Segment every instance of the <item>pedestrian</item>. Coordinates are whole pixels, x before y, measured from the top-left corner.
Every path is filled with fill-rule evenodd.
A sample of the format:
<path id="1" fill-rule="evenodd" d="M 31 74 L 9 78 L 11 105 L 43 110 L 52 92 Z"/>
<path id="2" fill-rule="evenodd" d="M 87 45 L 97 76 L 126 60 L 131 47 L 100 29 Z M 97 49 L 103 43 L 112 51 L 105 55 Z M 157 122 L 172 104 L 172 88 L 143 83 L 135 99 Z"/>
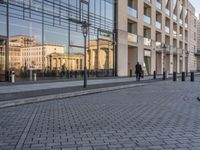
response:
<path id="1" fill-rule="evenodd" d="M 140 64 L 139 63 L 138 61 L 136 65 L 135 64 L 135 68 L 136 80 L 139 81 L 140 81 L 141 76 L 142 72 L 142 68 Z"/>

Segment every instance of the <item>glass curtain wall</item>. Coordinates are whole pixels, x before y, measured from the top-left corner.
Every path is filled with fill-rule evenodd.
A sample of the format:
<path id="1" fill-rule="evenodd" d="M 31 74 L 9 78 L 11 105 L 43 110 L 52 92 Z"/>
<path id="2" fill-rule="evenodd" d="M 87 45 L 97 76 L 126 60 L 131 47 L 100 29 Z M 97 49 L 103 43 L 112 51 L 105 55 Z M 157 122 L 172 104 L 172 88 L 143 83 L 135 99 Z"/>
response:
<path id="1" fill-rule="evenodd" d="M 7 23 L 6 25 L 7 19 L 7 5 L 4 1 L 0 1 L 0 81 L 5 81 L 6 77 L 5 78 L 6 74 L 6 67 L 7 69 L 6 65 L 7 65 L 6 59 L 7 55 L 6 56 L 7 42 Z"/>
<path id="2" fill-rule="evenodd" d="M 81 30 L 82 21 L 86 21 L 90 24 L 87 40 L 86 61 L 88 72 L 90 76 L 111 76 L 113 71 L 114 61 L 113 41 L 114 11 L 114 0 L 103 0 L 99 1 L 93 0 L 22 0 L 8 0 L 6 1 L 1 1 L 0 6 L 0 37 L 5 36 L 9 41 L 9 47 L 7 51 L 9 54 L 9 70 L 14 70 L 17 78 L 28 78 L 30 72 L 36 72 L 38 77 L 66 77 L 75 78 L 82 77 L 84 65 L 84 39 Z M 8 16 L 9 23 L 5 24 Z M 9 32 L 6 31 L 8 26 Z"/>

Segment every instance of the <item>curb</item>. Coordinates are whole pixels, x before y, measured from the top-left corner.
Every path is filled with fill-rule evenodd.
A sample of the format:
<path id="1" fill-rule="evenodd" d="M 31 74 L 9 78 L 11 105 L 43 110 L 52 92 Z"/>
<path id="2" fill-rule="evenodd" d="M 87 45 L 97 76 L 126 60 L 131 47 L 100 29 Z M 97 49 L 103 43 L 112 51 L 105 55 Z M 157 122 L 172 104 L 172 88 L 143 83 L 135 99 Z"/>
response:
<path id="1" fill-rule="evenodd" d="M 52 95 L 48 96 L 41 96 L 29 98 L 26 98 L 18 100 L 12 100 L 1 102 L 0 103 L 0 109 L 10 107 L 14 107 L 16 106 L 29 104 L 42 102 L 56 100 L 54 99 L 58 100 L 61 99 L 74 97 L 87 95 L 99 93 L 111 91 L 123 89 L 135 87 L 140 87 L 145 85 L 147 84 L 132 84 L 128 85 L 124 85 L 112 87 L 102 88 L 81 91 L 68 93 Z"/>

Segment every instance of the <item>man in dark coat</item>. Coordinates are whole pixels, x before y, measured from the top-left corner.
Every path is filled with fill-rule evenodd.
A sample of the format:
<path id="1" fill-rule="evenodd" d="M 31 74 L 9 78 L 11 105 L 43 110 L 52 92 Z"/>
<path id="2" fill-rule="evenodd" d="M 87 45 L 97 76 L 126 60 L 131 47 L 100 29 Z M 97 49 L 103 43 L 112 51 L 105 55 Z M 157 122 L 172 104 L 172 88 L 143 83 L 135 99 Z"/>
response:
<path id="1" fill-rule="evenodd" d="M 142 68 L 140 64 L 139 63 L 138 61 L 136 65 L 135 64 L 135 68 L 136 80 L 139 81 L 140 81 L 142 70 Z"/>

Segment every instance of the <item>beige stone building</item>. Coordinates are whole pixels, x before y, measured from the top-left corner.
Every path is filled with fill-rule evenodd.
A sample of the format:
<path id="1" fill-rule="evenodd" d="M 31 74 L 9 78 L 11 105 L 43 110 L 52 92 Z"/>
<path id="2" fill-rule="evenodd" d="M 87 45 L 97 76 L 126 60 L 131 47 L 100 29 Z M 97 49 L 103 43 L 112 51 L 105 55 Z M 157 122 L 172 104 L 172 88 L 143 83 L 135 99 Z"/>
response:
<path id="1" fill-rule="evenodd" d="M 53 53 L 59 53 L 64 54 L 64 47 L 59 45 L 48 44 L 42 45 L 38 44 L 35 37 L 18 35 L 20 36 L 12 36 L 10 37 L 9 46 L 9 63 L 10 69 L 14 70 L 17 72 L 24 69 L 26 66 L 26 69 L 29 69 L 42 70 L 44 64 L 44 68 L 47 68 L 47 56 Z"/>
<path id="2" fill-rule="evenodd" d="M 196 58 L 193 51 L 196 51 L 196 23 L 195 10 L 188 0 L 118 0 L 117 21 L 118 35 L 117 47 L 118 47 L 117 61 L 118 65 L 118 76 L 127 76 L 129 73 L 129 69 L 134 71 L 134 67 L 137 61 L 141 63 L 146 74 L 152 74 L 155 70 L 158 74 L 162 74 L 164 70 L 169 73 L 186 71 L 195 70 L 196 66 Z M 187 58 L 187 54 L 189 54 L 189 61 Z"/>
<path id="3" fill-rule="evenodd" d="M 48 66 L 47 62 L 48 64 L 47 56 L 53 53 L 57 53 L 64 54 L 64 48 L 63 46 L 48 44 L 44 44 L 46 45 L 38 45 L 26 47 L 21 48 L 22 68 L 24 65 L 28 69 L 32 68 L 36 70 L 42 70 L 43 68 L 43 62 L 44 64 L 44 68 L 47 68 Z M 44 58 L 44 63 L 43 61 Z"/>
<path id="4" fill-rule="evenodd" d="M 9 44 L 12 48 L 12 46 L 18 47 L 16 46 L 21 47 L 25 47 L 32 46 L 36 45 L 36 38 L 32 36 L 18 35 L 16 36 L 11 36 L 9 39 Z"/>
<path id="5" fill-rule="evenodd" d="M 188 44 L 189 42 L 188 47 L 189 45 L 188 50 L 188 54 L 186 56 L 186 69 L 188 68 L 189 73 L 191 71 L 196 71 L 197 69 L 197 55 L 196 57 L 197 49 L 197 28 L 198 20 L 195 14 L 195 10 L 194 5 L 193 7 L 191 3 L 188 3 Z"/>
<path id="6" fill-rule="evenodd" d="M 199 13 L 199 18 L 197 26 L 197 39 L 198 37 L 197 42 L 197 54 L 196 52 L 197 60 L 197 70 L 200 71 L 200 15 Z"/>
<path id="7" fill-rule="evenodd" d="M 30 36 L 19 35 L 17 36 L 11 36 L 9 40 L 9 65 L 10 69 L 14 70 L 16 71 L 21 69 L 22 65 L 22 61 L 21 48 L 25 47 L 34 46 L 36 45 L 36 40 L 35 38 Z"/>

